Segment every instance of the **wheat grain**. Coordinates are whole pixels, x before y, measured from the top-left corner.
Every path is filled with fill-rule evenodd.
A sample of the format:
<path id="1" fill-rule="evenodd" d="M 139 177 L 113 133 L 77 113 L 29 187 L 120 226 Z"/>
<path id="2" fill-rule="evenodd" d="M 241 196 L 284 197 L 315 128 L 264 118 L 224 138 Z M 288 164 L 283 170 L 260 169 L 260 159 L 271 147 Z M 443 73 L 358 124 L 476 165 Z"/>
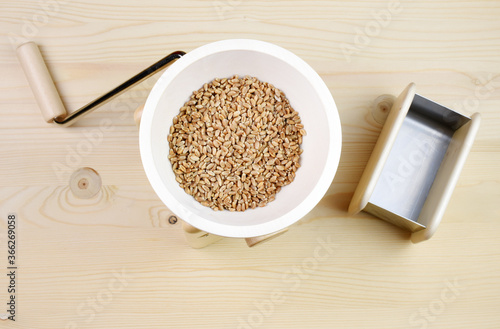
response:
<path id="1" fill-rule="evenodd" d="M 180 112 L 174 119 L 167 138 L 170 149 L 168 157 L 170 161 L 179 186 L 203 205 L 217 211 L 221 210 L 240 211 L 262 207 L 274 200 L 281 187 L 289 184 L 294 180 L 297 170 L 300 166 L 301 144 L 306 132 L 298 114 L 291 106 L 284 93 L 270 84 L 248 76 L 241 78 L 234 76 L 229 78 L 217 79 L 205 84 L 198 90 L 193 92 L 189 100 L 181 107 Z"/>

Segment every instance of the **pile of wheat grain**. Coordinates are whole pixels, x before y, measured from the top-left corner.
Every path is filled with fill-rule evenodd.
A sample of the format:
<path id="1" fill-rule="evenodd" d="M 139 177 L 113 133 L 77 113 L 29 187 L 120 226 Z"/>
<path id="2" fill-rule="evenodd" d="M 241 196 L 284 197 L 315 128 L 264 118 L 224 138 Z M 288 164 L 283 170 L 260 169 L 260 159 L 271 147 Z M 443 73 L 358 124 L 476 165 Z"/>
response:
<path id="1" fill-rule="evenodd" d="M 193 93 L 173 121 L 168 138 L 170 149 L 169 158 L 178 183 L 185 191 L 203 205 L 216 210 L 244 211 L 249 208 L 261 207 L 274 200 L 281 187 L 291 183 L 294 179 L 300 160 L 302 138 L 306 133 L 298 113 L 293 109 L 282 91 L 270 84 L 248 76 L 241 78 L 234 76 L 232 78 L 215 79 Z"/>

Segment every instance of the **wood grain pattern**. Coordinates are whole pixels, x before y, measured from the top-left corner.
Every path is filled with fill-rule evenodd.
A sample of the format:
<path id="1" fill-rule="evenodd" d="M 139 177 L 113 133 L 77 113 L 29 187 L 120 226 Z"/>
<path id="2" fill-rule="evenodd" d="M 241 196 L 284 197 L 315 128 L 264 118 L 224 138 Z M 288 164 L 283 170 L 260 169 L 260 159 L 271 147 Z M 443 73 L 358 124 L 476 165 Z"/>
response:
<path id="1" fill-rule="evenodd" d="M 500 301 L 500 243 L 497 235 L 500 229 L 500 135 L 498 131 L 500 124 L 500 4 L 496 1 L 373 1 L 363 2 L 319 1 L 128 1 L 5 0 L 0 5 L 0 172 L 0 245 L 5 246 L 7 213 L 16 212 L 19 217 L 18 321 L 0 321 L 0 328 L 463 328 L 498 328 Z M 155 80 L 147 81 L 91 114 L 72 128 L 58 128 L 44 123 L 12 47 L 26 37 L 38 43 L 68 111 L 76 109 L 175 49 L 189 51 L 208 42 L 230 38 L 256 38 L 283 46 L 306 60 L 323 77 L 339 108 L 343 132 L 342 159 L 334 182 L 320 204 L 282 236 L 249 250 L 244 240 L 224 239 L 205 249 L 194 250 L 185 243 L 180 224 L 168 224 L 171 213 L 154 194 L 142 169 L 133 112 L 144 101 Z M 484 120 L 438 231 L 430 241 L 417 245 L 410 244 L 409 233 L 366 214 L 348 218 L 347 207 L 382 127 L 371 115 L 371 102 L 380 94 L 397 94 L 413 80 L 419 94 L 469 115 L 479 110 Z M 86 166 L 96 169 L 104 184 L 96 198 L 76 199 L 69 190 L 69 178 L 74 170 Z M 0 248 L 0 304 L 6 299 L 5 247 Z M 395 4 L 397 11 L 381 18 Z"/>

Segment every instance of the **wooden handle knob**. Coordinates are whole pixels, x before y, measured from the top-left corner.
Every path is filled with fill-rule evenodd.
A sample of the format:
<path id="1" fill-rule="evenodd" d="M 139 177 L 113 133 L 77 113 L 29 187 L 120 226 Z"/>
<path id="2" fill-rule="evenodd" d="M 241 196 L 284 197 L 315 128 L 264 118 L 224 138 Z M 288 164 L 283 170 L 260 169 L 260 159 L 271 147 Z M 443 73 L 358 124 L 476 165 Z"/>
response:
<path id="1" fill-rule="evenodd" d="M 66 110 L 63 104 L 49 72 L 39 50 L 37 45 L 33 42 L 28 42 L 19 46 L 16 51 L 17 55 L 39 107 L 46 122 L 52 122 L 54 118 L 67 116 Z"/>

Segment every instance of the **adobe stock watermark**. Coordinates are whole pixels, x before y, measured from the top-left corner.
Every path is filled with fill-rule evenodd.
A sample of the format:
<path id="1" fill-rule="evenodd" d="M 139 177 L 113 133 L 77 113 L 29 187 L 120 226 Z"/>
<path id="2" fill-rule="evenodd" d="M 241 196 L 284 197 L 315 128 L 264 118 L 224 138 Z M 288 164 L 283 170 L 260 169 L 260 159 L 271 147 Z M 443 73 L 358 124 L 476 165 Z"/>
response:
<path id="1" fill-rule="evenodd" d="M 427 307 L 420 308 L 411 315 L 409 319 L 409 325 L 413 328 L 425 329 L 429 327 L 429 325 L 436 321 L 437 317 L 438 316 L 444 313 L 448 305 L 456 301 L 461 294 L 466 288 L 459 283 L 456 277 L 453 282 L 446 280 L 445 282 L 445 286 L 439 295 L 429 303 Z"/>
<path id="2" fill-rule="evenodd" d="M 15 48 L 21 44 L 31 40 L 39 33 L 40 29 L 48 24 L 51 17 L 53 17 L 59 13 L 61 9 L 61 5 L 67 4 L 68 0 L 42 0 L 38 2 L 37 11 L 31 15 L 21 17 L 22 22 L 20 34 L 9 32 L 7 36 L 12 46 Z"/>
<path id="3" fill-rule="evenodd" d="M 350 63 L 351 61 L 351 56 L 359 54 L 363 50 L 370 45 L 372 38 L 380 35 L 382 29 L 387 27 L 393 21 L 393 17 L 401 13 L 403 9 L 399 0 L 394 0 L 389 2 L 386 9 L 377 10 L 371 12 L 372 19 L 365 24 L 363 29 L 357 27 L 353 30 L 356 32 L 354 38 L 353 43 L 342 43 L 340 47 L 346 61 Z"/>
<path id="4" fill-rule="evenodd" d="M 0 314 L 0 320 L 5 321 L 9 320 L 9 313 L 3 313 L 4 309 L 2 309 L 0 312 L 3 312 L 1 313 Z M 5 241 L 4 240 L 2 235 L 0 235 L 0 246 L 7 246 L 7 242 Z M 1 307 L 3 308 L 3 306 Z M 3 302 L 3 299 L 2 300 Z"/>
<path id="5" fill-rule="evenodd" d="M 415 181 L 415 176 L 421 174 L 425 168 L 431 166 L 434 158 L 444 151 L 443 144 L 439 142 L 440 134 L 436 132 L 428 132 L 425 134 L 415 134 L 407 143 L 406 147 L 398 150 L 399 155 L 396 156 L 390 166 L 386 166 L 388 170 L 382 173 L 381 178 L 391 192 L 395 192 L 400 191 L 402 187 L 407 185 L 411 181 Z"/>
<path id="6" fill-rule="evenodd" d="M 226 0 L 224 1 L 213 1 L 213 5 L 216 11 L 218 16 L 221 20 L 225 18 L 225 13 L 233 10 L 243 2 L 242 0 Z"/>
<path id="7" fill-rule="evenodd" d="M 282 289 L 275 289 L 269 293 L 269 298 L 253 303 L 254 309 L 245 317 L 238 317 L 237 329 L 253 329 L 262 326 L 266 319 L 270 318 L 275 312 L 277 307 L 285 302 L 287 298 L 287 292 L 294 292 L 298 290 L 304 281 L 311 277 L 317 270 L 321 264 L 332 257 L 339 246 L 335 244 L 331 241 L 331 236 L 328 236 L 325 240 L 321 238 L 316 239 L 318 244 L 314 249 L 312 256 L 305 258 L 298 267 L 297 265 L 283 273 L 281 281 L 289 287 Z"/>
<path id="8" fill-rule="evenodd" d="M 129 284 L 129 281 L 136 277 L 122 269 L 121 272 L 115 271 L 112 277 L 108 281 L 106 287 L 100 290 L 93 296 L 89 297 L 78 305 L 76 309 L 77 319 L 69 322 L 66 324 L 65 329 L 76 329 L 80 327 L 79 324 L 88 324 L 92 322 L 98 314 L 104 311 L 106 306 L 112 302 L 116 295 L 123 291 Z"/>
<path id="9" fill-rule="evenodd" d="M 470 95 L 464 99 L 460 102 L 453 104 L 454 110 L 458 111 L 462 111 L 464 110 L 470 113 L 478 111 L 480 106 L 481 101 L 490 98 L 493 93 L 500 87 L 500 80 L 495 82 L 494 78 L 493 73 L 488 73 L 487 76 L 483 75 L 479 76 L 476 80 L 476 84 L 473 95 Z"/>
<path id="10" fill-rule="evenodd" d="M 67 177 L 77 169 L 81 167 L 86 157 L 93 153 L 96 147 L 102 144 L 106 137 L 115 129 L 116 125 L 110 118 L 105 118 L 100 120 L 98 127 L 90 129 L 85 129 L 82 133 L 82 137 L 79 142 L 71 146 L 66 145 L 66 154 L 63 162 L 56 161 L 52 163 L 52 168 L 57 178 L 61 180 Z M 150 78 L 141 83 L 146 89 L 133 90 L 129 91 L 131 98 L 126 100 L 116 100 L 111 103 L 111 113 L 120 113 L 119 121 L 123 121 L 133 116 L 132 112 L 140 106 L 144 102 L 155 82 Z"/>

